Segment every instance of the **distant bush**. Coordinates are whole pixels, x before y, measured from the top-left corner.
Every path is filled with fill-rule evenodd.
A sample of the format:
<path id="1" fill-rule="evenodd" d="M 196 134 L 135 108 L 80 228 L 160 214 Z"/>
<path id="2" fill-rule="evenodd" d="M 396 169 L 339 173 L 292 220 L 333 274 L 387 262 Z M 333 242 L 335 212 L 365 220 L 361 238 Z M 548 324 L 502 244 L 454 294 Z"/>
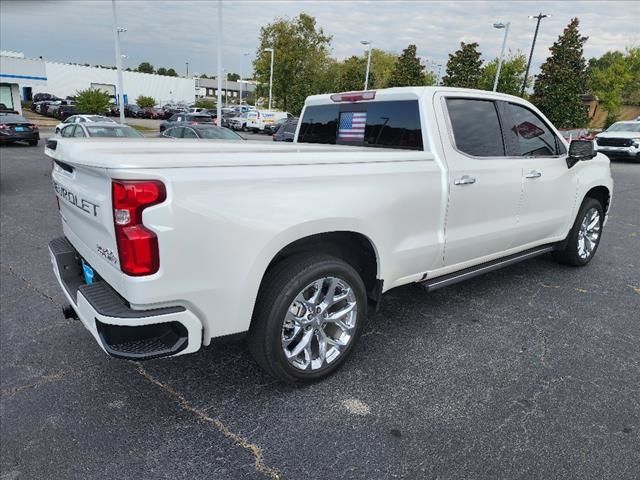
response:
<path id="1" fill-rule="evenodd" d="M 213 101 L 204 99 L 203 99 L 196 100 L 194 107 L 199 108 L 213 109 L 215 108 L 215 104 Z"/>
<path id="2" fill-rule="evenodd" d="M 136 104 L 141 108 L 153 107 L 157 104 L 156 100 L 152 97 L 149 96 L 139 95 L 136 100 Z"/>
<path id="3" fill-rule="evenodd" d="M 91 114 L 103 114 L 108 111 L 110 104 L 110 96 L 104 91 L 90 88 L 85 90 L 77 91 L 76 96 L 76 108 L 80 113 Z"/>

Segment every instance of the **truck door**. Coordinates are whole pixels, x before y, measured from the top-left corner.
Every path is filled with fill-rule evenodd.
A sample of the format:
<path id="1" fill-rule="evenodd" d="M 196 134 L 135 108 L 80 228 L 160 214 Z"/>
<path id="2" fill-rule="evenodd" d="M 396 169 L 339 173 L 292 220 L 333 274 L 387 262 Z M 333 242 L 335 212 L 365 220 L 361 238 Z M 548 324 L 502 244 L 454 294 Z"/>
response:
<path id="1" fill-rule="evenodd" d="M 535 112 L 524 105 L 508 102 L 502 102 L 501 117 L 504 127 L 507 155 L 515 161 L 522 163 L 523 169 L 523 195 L 515 241 L 516 247 L 538 243 L 545 243 L 566 235 L 571 221 L 570 217 L 576 200 L 577 180 L 576 169 L 568 169 L 566 162 L 566 149 L 563 143 L 545 121 Z"/>
<path id="2" fill-rule="evenodd" d="M 499 115 L 497 102 L 489 98 L 474 98 L 473 94 L 459 93 L 454 95 L 443 93 L 434 97 L 436 111 L 441 108 L 442 115 L 438 115 L 440 136 L 448 169 L 448 185 L 449 191 L 448 208 L 445 227 L 445 267 L 470 262 L 467 266 L 497 257 L 513 246 L 516 232 L 518 211 L 522 192 L 522 163 L 505 156 L 505 139 Z"/>

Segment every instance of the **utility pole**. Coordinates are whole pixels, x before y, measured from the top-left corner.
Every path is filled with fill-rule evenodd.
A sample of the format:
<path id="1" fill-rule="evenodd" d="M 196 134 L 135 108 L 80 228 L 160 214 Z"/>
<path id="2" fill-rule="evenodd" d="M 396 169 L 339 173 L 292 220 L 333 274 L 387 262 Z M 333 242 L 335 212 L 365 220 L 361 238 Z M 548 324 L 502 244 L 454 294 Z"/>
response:
<path id="1" fill-rule="evenodd" d="M 189 62 L 185 62 L 186 64 L 186 78 L 189 78 Z"/>
<path id="2" fill-rule="evenodd" d="M 530 19 L 537 19 L 537 22 L 531 49 L 523 82 L 521 90 L 521 96 L 524 96 L 524 93 L 530 68 L 531 63 L 536 41 L 541 21 L 544 18 L 549 17 L 552 15 L 544 14 L 540 13 L 536 16 L 529 16 Z"/>
<path id="3" fill-rule="evenodd" d="M 222 0 L 218 0 L 218 35 L 217 58 L 217 121 L 217 125 L 221 126 L 222 114 L 222 104 L 221 106 L 222 98 L 221 84 L 222 68 L 222 50 L 223 32 L 222 9 Z"/>
<path id="4" fill-rule="evenodd" d="M 118 26 L 115 0 L 112 0 L 112 6 L 114 26 L 114 36 L 116 60 L 117 78 L 117 84 L 116 99 L 118 106 L 120 123 L 125 124 L 124 106 L 123 85 L 122 62 L 122 58 L 120 50 L 119 34 L 127 31 L 125 29 Z"/>

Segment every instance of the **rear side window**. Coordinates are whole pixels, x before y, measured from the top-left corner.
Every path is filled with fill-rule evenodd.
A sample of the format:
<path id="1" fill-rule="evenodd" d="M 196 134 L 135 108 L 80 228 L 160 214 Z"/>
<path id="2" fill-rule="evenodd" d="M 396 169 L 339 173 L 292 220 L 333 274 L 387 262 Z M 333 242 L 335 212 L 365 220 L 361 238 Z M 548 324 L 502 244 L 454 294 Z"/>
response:
<path id="1" fill-rule="evenodd" d="M 505 109 L 507 113 L 507 120 L 505 120 L 505 133 L 507 137 L 507 152 L 509 156 L 553 156 L 565 153 L 565 148 L 553 132 L 539 116 L 530 110 L 522 106 L 510 103 L 507 103 Z"/>
<path id="2" fill-rule="evenodd" d="M 496 157 L 505 155 L 505 150 L 502 133 L 495 102 L 491 101 L 473 99 L 449 98 L 446 102 L 454 136 L 455 144 L 458 150 L 469 155 L 480 157 Z"/>
<path id="3" fill-rule="evenodd" d="M 418 150 L 423 150 L 423 145 L 418 100 L 396 101 L 311 106 L 306 108 L 301 124 L 298 142 L 305 143 L 317 143 L 351 145 Z"/>

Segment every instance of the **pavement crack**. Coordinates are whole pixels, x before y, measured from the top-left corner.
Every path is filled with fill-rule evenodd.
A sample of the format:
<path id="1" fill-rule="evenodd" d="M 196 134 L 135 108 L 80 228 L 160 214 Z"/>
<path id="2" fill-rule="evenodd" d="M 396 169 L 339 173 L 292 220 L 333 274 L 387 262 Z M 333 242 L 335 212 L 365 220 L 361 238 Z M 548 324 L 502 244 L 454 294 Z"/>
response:
<path id="1" fill-rule="evenodd" d="M 0 394 L 5 398 L 9 398 L 22 391 L 28 389 L 34 389 L 39 387 L 45 384 L 53 382 L 61 379 L 64 375 L 57 373 L 59 374 L 46 375 L 39 377 L 39 381 L 30 384 L 7 388 L 0 390 Z"/>
<path id="2" fill-rule="evenodd" d="M 152 383 L 156 385 L 173 397 L 181 408 L 186 411 L 193 414 L 202 421 L 210 424 L 225 437 L 237 445 L 246 450 L 254 457 L 256 471 L 274 480 L 281 480 L 283 477 L 276 469 L 266 466 L 264 462 L 263 453 L 261 448 L 253 443 L 233 432 L 219 420 L 208 415 L 202 410 L 194 406 L 179 392 L 170 386 L 160 381 L 150 374 L 146 370 L 140 363 L 133 362 L 136 366 L 138 373 Z"/>
<path id="3" fill-rule="evenodd" d="M 20 274 L 14 270 L 13 266 L 6 264 L 0 264 L 1 266 L 6 268 L 10 273 L 20 280 L 25 284 L 27 288 L 35 292 L 39 295 L 48 300 L 58 306 L 62 306 L 59 302 L 49 295 L 43 291 L 33 285 L 30 281 Z"/>

